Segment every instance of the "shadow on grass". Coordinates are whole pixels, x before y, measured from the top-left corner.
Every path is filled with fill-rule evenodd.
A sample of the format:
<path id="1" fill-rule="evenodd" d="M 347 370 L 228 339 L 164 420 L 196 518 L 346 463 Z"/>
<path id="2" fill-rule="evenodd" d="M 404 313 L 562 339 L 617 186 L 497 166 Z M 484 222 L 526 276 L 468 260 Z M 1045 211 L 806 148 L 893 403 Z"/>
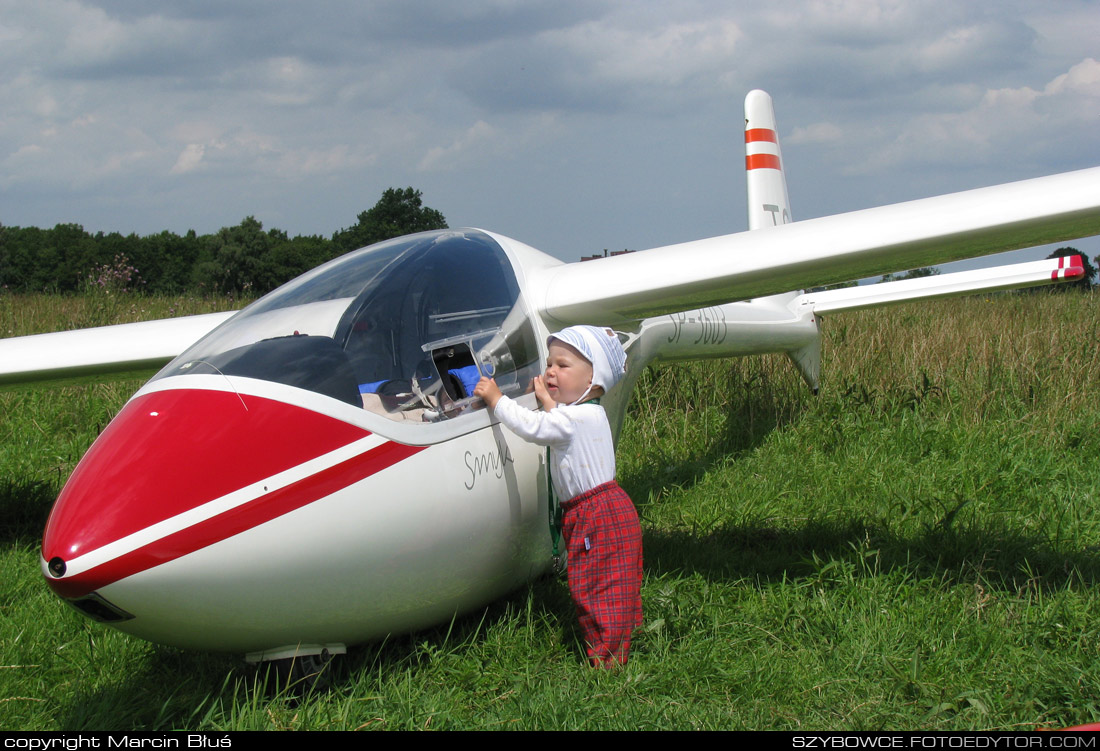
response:
<path id="1" fill-rule="evenodd" d="M 30 544 L 40 540 L 52 505 L 57 495 L 57 489 L 50 483 L 39 481 L 0 479 L 0 543 Z"/>
<path id="2" fill-rule="evenodd" d="M 734 360 L 723 369 L 666 368 L 647 371 L 636 388 L 639 393 L 650 388 L 661 403 L 654 407 L 644 397 L 631 405 L 618 454 L 620 467 L 618 481 L 628 493 L 643 517 L 646 505 L 671 491 L 689 488 L 697 483 L 713 468 L 750 453 L 764 443 L 774 431 L 798 421 L 811 405 L 812 396 L 798 384 L 791 390 L 790 382 L 772 383 L 772 379 Z M 728 400 L 704 415 L 696 405 L 714 404 L 714 393 L 730 394 Z M 668 417 L 679 415 L 685 420 L 682 426 L 669 425 Z M 645 410 L 652 407 L 661 419 L 646 419 Z"/>
<path id="3" fill-rule="evenodd" d="M 57 726 L 69 731 L 140 731 L 192 729 L 199 726 L 208 712 L 217 711 L 226 693 L 231 699 L 235 683 L 245 677 L 247 667 L 239 657 L 178 651 L 170 648 L 152 647 L 144 656 L 130 660 L 127 673 L 99 688 L 74 691 L 70 701 L 60 704 L 57 715 Z"/>
<path id="4" fill-rule="evenodd" d="M 436 627 L 354 647 L 325 666 L 324 679 L 316 690 L 284 683 L 263 668 L 245 663 L 239 656 L 184 651 L 152 645 L 141 658 L 133 660 L 133 672 L 97 690 L 76 693 L 70 702 L 59 707 L 57 725 L 68 730 L 288 729 L 332 724 L 332 719 L 309 714 L 321 706 L 332 706 L 333 698 L 376 692 L 374 685 L 391 686 L 395 681 L 415 685 L 424 681 L 421 673 L 459 685 L 479 678 L 483 667 L 497 658 L 492 641 L 496 627 L 529 612 L 540 643 L 558 645 L 581 670 L 586 661 L 576 629 L 573 606 L 564 582 L 546 576 L 489 605 Z M 294 720 L 297 713 L 313 719 Z"/>
<path id="5" fill-rule="evenodd" d="M 927 526 L 922 531 L 907 536 L 865 519 L 809 521 L 799 526 L 785 527 L 764 524 L 728 525 L 702 534 L 686 530 L 647 530 L 644 539 L 647 571 L 654 574 L 694 572 L 713 580 L 737 580 L 747 578 L 759 581 L 804 577 L 841 584 L 860 578 L 901 570 L 920 578 L 933 578 L 943 582 L 980 580 L 984 586 L 1017 592 L 1037 584 L 1056 588 L 1070 586 L 1092 587 L 1100 583 L 1100 552 L 1093 550 L 1059 552 L 1045 539 L 1002 526 L 973 524 L 956 527 Z"/>

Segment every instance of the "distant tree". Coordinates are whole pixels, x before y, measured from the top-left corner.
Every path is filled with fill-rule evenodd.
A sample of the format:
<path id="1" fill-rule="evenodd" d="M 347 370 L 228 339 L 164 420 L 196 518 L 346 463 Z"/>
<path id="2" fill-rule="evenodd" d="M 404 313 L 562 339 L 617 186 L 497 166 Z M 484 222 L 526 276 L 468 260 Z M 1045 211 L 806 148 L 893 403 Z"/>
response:
<path id="1" fill-rule="evenodd" d="M 263 293 L 347 251 L 406 234 L 448 227 L 441 212 L 423 205 L 420 190 L 388 188 L 374 207 L 359 214 L 357 224 L 334 233 L 332 240 L 322 236 L 290 236 L 281 229 L 266 230 L 256 218 L 248 215 L 238 226 L 224 227 L 214 234 L 198 235 L 191 229 L 183 237 L 167 231 L 145 237 L 99 232 L 91 236 L 80 224 L 59 224 L 50 229 L 12 227 L 0 223 L 0 290 L 76 292 L 107 270 L 126 268 L 143 281 L 142 292 L 175 294 L 187 290 L 204 294 Z"/>
<path id="2" fill-rule="evenodd" d="M 422 192 L 409 187 L 404 189 L 388 188 L 374 207 L 359 214 L 355 225 L 333 233 L 332 241 L 343 253 L 352 250 L 395 237 L 422 231 L 448 228 L 442 212 L 422 205 Z"/>
<path id="3" fill-rule="evenodd" d="M 280 230 L 263 231 L 262 223 L 249 215 L 238 226 L 224 227 L 213 236 L 204 236 L 205 246 L 202 260 L 194 267 L 193 281 L 205 292 L 232 293 L 254 290 L 258 273 L 264 257 L 275 241 L 286 241 L 286 234 Z"/>
<path id="4" fill-rule="evenodd" d="M 938 275 L 941 273 L 938 268 L 932 267 L 920 267 L 897 274 L 890 273 L 885 275 L 881 278 L 879 283 L 886 282 L 921 278 Z"/>
<path id="5" fill-rule="evenodd" d="M 255 292 L 262 293 L 269 291 L 319 265 L 330 259 L 335 246 L 327 238 L 318 236 L 296 236 L 295 238 L 278 242 L 264 255 L 256 271 L 255 284 Z"/>
<path id="6" fill-rule="evenodd" d="M 1050 291 L 1064 291 L 1072 289 L 1086 291 L 1091 290 L 1097 275 L 1097 270 L 1087 257 L 1074 247 L 1063 247 L 1057 249 L 1046 257 L 1050 259 L 1076 255 L 1080 255 L 1085 274 L 1081 279 L 1071 282 L 1053 285 L 1048 285 L 1039 289 L 1046 289 Z M 1097 262 L 1100 263 L 1100 256 L 1097 256 Z"/>
<path id="7" fill-rule="evenodd" d="M 168 231 L 143 237 L 131 257 L 135 265 L 141 272 L 149 291 L 173 294 L 189 289 L 194 268 L 205 243 L 194 230 L 189 230 L 183 237 Z"/>
<path id="8" fill-rule="evenodd" d="M 45 243 L 46 231 L 33 227 L 4 227 L 3 233 L 0 237 L 0 285 L 15 291 L 39 291 L 49 288 L 56 288 L 56 283 L 48 284 L 42 274 L 44 265 L 39 258 L 41 250 Z M 53 282 L 52 267 L 48 272 L 50 282 Z"/>
<path id="9" fill-rule="evenodd" d="M 78 224 L 58 224 L 52 229 L 7 227 L 1 239 L 4 246 L 0 250 L 0 282 L 20 291 L 55 291 L 70 292 L 78 289 L 91 269 L 98 264 L 111 259 L 97 256 L 97 242 Z"/>
<path id="10" fill-rule="evenodd" d="M 14 267 L 11 240 L 17 234 L 10 228 L 5 226 L 0 221 L 0 294 L 9 290 L 19 282 Z"/>
<path id="11" fill-rule="evenodd" d="M 326 238 L 318 236 L 298 236 L 292 239 L 282 230 L 273 228 L 264 232 L 262 223 L 250 215 L 237 226 L 223 228 L 215 234 L 197 238 L 201 248 L 192 273 L 192 287 L 203 293 L 242 293 L 263 294 L 333 257 L 334 244 Z M 193 240 L 193 232 L 187 238 Z"/>
<path id="12" fill-rule="evenodd" d="M 825 285 L 821 285 L 808 288 L 804 291 L 809 292 L 818 292 L 841 289 L 854 287 L 858 286 L 858 280 L 851 280 L 849 281 L 839 282 Z"/>

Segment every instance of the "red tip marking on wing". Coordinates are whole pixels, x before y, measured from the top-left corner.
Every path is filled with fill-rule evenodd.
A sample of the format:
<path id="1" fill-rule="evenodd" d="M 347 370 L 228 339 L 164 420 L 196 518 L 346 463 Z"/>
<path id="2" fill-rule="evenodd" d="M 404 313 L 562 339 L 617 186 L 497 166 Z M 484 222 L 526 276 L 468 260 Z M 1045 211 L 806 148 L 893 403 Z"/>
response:
<path id="1" fill-rule="evenodd" d="M 1082 260 L 1080 255 L 1059 257 L 1059 268 L 1051 273 L 1051 280 L 1067 279 L 1070 280 L 1082 278 L 1085 273 Z"/>

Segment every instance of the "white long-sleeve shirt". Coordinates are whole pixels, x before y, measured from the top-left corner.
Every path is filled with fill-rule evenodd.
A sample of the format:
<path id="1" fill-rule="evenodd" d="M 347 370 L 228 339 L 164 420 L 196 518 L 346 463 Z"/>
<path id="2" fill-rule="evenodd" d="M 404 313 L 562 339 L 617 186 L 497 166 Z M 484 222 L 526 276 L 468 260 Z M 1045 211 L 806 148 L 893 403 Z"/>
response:
<path id="1" fill-rule="evenodd" d="M 597 404 L 560 405 L 549 412 L 533 411 L 522 407 L 506 396 L 501 396 L 493 412 L 499 421 L 526 441 L 549 447 L 551 480 L 559 499 L 565 501 L 615 479 L 615 466 L 614 447 L 609 423 L 603 408 Z"/>

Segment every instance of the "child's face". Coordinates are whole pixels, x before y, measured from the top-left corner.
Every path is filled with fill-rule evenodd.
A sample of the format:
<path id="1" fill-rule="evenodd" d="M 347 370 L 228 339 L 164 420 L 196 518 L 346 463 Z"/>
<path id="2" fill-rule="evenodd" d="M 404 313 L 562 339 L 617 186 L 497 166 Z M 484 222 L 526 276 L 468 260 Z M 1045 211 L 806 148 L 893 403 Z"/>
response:
<path id="1" fill-rule="evenodd" d="M 591 364 L 573 347 L 557 340 L 552 340 L 548 349 L 547 365 L 544 376 L 545 384 L 550 395 L 557 403 L 570 404 L 583 397 L 592 382 L 593 372 Z"/>

